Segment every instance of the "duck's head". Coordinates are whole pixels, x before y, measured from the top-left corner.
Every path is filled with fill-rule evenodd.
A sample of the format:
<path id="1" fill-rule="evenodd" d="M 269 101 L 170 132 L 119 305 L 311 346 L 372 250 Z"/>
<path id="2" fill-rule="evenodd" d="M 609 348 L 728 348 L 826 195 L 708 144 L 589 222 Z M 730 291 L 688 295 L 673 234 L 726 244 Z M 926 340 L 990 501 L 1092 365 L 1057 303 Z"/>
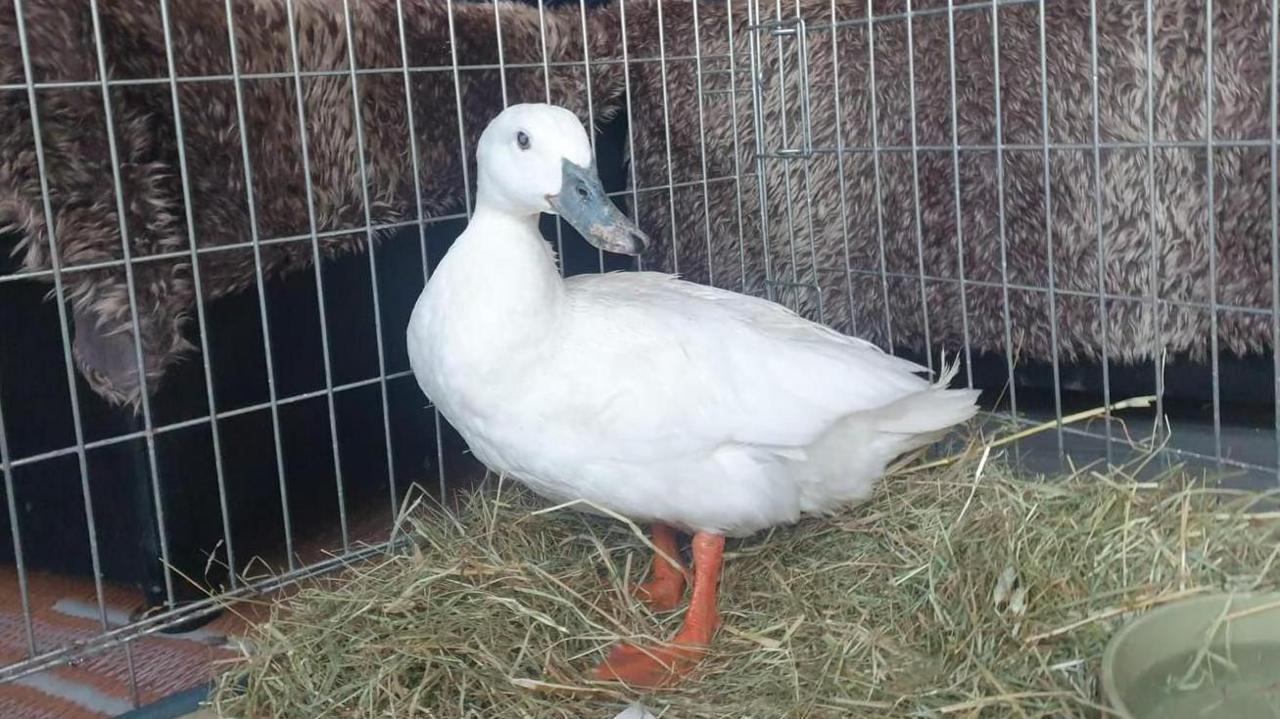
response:
<path id="1" fill-rule="evenodd" d="M 618 254 L 639 255 L 647 248 L 650 239 L 608 199 L 598 176 L 588 135 L 576 116 L 564 108 L 546 104 L 520 104 L 509 107 L 492 120 L 482 134 L 477 149 L 478 181 L 478 203 L 515 215 L 546 213 L 559 214 L 597 248 Z"/>

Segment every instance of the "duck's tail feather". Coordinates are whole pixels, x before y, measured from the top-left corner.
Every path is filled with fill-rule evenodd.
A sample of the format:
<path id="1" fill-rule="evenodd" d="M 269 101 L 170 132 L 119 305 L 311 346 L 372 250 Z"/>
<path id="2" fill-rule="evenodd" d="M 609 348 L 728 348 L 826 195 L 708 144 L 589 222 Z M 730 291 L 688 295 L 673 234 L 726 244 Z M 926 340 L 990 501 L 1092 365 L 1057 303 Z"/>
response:
<path id="1" fill-rule="evenodd" d="M 940 354 L 938 376 L 932 386 L 939 389 L 946 389 L 958 374 L 960 367 L 960 357 L 958 353 L 954 358 L 954 361 L 948 365 L 945 351 Z"/>
<path id="2" fill-rule="evenodd" d="M 950 389 L 950 385 L 957 375 L 960 367 L 959 357 L 949 365 L 944 354 L 941 359 L 937 378 L 927 389 L 907 395 L 886 405 L 871 411 L 878 423 L 876 428 L 880 434 L 897 435 L 922 435 L 942 432 L 973 417 L 978 410 L 977 402 L 981 390 L 971 389 Z M 912 449 L 927 443 L 923 442 Z"/>
<path id="3" fill-rule="evenodd" d="M 953 427 L 969 420 L 977 413 L 980 391 L 975 389 L 952 389 L 948 387 L 958 371 L 958 361 L 948 366 L 944 361 L 937 381 L 920 391 L 905 396 L 878 408 L 853 413 L 841 419 L 807 448 L 814 484 L 806 493 L 807 511 L 867 497 L 875 481 L 882 475 L 889 464 L 900 456 L 938 441 Z"/>

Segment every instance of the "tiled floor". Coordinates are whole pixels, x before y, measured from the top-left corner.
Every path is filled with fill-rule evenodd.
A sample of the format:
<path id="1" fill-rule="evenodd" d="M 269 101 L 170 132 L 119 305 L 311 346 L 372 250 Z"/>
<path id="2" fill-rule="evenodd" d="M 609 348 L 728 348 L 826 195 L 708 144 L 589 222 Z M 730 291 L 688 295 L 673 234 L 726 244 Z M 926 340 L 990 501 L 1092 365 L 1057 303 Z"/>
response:
<path id="1" fill-rule="evenodd" d="M 114 649 L 0 686 L 0 716 L 9 717 L 84 719 L 115 716 L 134 707 L 127 660 L 131 657 L 137 684 L 137 701 L 146 704 L 209 679 L 215 662 L 235 658 L 236 652 L 227 637 L 242 633 L 253 616 L 254 606 L 235 607 L 201 629 L 178 635 L 153 634 L 133 642 L 127 658 L 124 649 Z M 40 649 L 91 639 L 100 632 L 101 625 L 92 581 L 33 573 L 29 578 L 34 636 Z M 26 646 L 25 628 L 16 592 L 0 593 L 0 663 L 22 660 Z M 126 623 L 131 611 L 141 605 L 141 593 L 127 588 L 110 586 L 105 591 L 108 625 L 114 627 Z M 16 578 L 11 568 L 0 569 L 0 586 L 16 586 Z"/>
<path id="2" fill-rule="evenodd" d="M 123 648 L 109 650 L 75 662 L 0 685 L 0 718 L 47 719 L 107 719 L 134 708 L 134 704 L 145 705 L 211 680 L 220 662 L 232 661 L 239 653 L 234 639 L 267 614 L 267 604 L 260 600 L 232 605 L 210 624 L 183 634 L 153 634 L 138 639 L 129 645 L 138 692 L 134 697 L 129 682 L 128 658 Z M 33 630 L 39 648 L 46 649 L 93 638 L 101 632 L 101 621 L 93 583 L 90 578 L 71 578 L 41 573 L 28 574 Z M 10 567 L 0 567 L 0 665 L 18 661 L 26 656 L 27 642 L 15 571 Z M 142 593 L 129 587 L 107 586 L 104 593 L 109 627 L 124 625 L 133 611 L 142 605 Z M 351 522 L 352 541 L 375 542 L 385 538 L 390 519 L 385 511 L 371 513 Z M 341 544 L 328 534 L 298 545 L 298 554 L 303 561 L 314 561 L 329 555 L 324 550 Z"/>

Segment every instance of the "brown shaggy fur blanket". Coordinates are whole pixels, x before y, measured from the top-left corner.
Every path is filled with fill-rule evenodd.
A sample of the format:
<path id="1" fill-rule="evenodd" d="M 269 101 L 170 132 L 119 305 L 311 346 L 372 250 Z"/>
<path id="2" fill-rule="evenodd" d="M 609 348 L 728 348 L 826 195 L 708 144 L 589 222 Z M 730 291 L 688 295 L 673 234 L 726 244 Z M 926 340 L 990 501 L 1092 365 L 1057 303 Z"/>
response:
<path id="1" fill-rule="evenodd" d="M 974 349 L 1004 352 L 1035 360 L 1051 356 L 1053 329 L 1061 357 L 1097 358 L 1105 343 L 1112 359 L 1138 361 L 1161 349 L 1202 356 L 1209 343 L 1211 285 L 1221 306 L 1218 336 L 1225 350 L 1242 354 L 1271 346 L 1270 305 L 1269 13 L 1266 0 L 1220 3 L 1214 23 L 1214 137 L 1237 143 L 1213 152 L 1216 277 L 1211 277 L 1205 138 L 1205 17 L 1197 0 L 1159 2 L 1153 30 L 1154 147 L 1148 150 L 1146 21 L 1141 2 L 1100 0 L 1098 21 L 1099 139 L 1106 144 L 1095 194 L 1088 2 L 1065 0 L 1047 3 L 1047 108 L 1051 143 L 1046 222 L 1038 5 L 1018 2 L 1002 6 L 998 19 L 1003 164 L 997 165 L 992 13 L 968 8 L 955 15 L 956 125 L 953 135 L 948 21 L 943 0 L 916 1 L 909 62 L 907 25 L 900 17 L 865 23 L 865 3 L 834 3 L 804 0 L 812 146 L 802 140 L 795 39 L 751 31 L 746 2 L 629 1 L 587 11 L 591 102 L 597 122 L 628 112 L 639 223 L 657 239 L 645 266 L 780 299 L 810 316 L 885 344 L 958 348 L 967 338 Z M 233 3 L 244 120 L 240 127 L 224 6 L 221 2 L 170 2 L 174 62 L 178 85 L 193 221 L 188 227 L 162 24 L 156 0 L 115 0 L 100 5 L 125 211 L 149 390 L 154 392 L 168 366 L 188 354 L 195 299 L 190 252 L 194 241 L 206 300 L 254 285 L 253 229 L 262 240 L 264 278 L 308 266 L 313 260 L 285 0 Z M 377 226 L 415 217 L 408 105 L 418 145 L 422 207 L 429 217 L 462 209 L 464 144 L 468 164 L 477 135 L 501 107 L 504 79 L 509 102 L 551 100 L 588 117 L 582 22 L 577 6 L 539 12 L 528 5 L 454 4 L 454 47 L 446 2 L 403 0 L 409 66 L 462 68 L 412 71 L 407 105 L 395 0 L 352 0 L 370 219 Z M 65 274 L 66 296 L 74 308 L 76 358 L 95 391 L 113 401 L 137 405 L 132 326 L 91 20 L 86 2 L 28 0 L 26 24 L 43 139 L 53 221 L 44 218 L 26 91 L 0 90 L 0 226 L 18 232 L 24 270 L 49 270 L 51 243 L 66 268 L 109 264 Z M 295 0 L 316 231 L 324 257 L 363 249 L 367 242 L 344 20 L 340 3 Z M 0 9 L 0 86 L 26 83 L 12 9 Z M 754 124 L 750 41 L 759 40 L 761 134 Z M 250 228 L 240 135 L 248 140 L 257 227 Z M 499 74 L 494 15 L 500 16 L 506 74 Z M 901 0 L 876 2 L 876 14 L 901 12 Z M 773 157 L 785 149 L 813 149 L 806 158 Z M 874 117 L 868 42 L 874 37 Z M 628 65 L 624 75 L 622 21 L 625 12 Z M 458 95 L 465 132 L 458 138 Z"/>

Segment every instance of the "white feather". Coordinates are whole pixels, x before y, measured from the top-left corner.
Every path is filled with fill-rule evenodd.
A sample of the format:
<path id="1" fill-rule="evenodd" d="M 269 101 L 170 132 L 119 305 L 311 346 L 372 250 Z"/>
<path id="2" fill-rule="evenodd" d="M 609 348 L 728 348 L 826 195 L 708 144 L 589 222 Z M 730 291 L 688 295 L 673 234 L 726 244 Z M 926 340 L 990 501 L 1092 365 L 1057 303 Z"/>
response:
<path id="1" fill-rule="evenodd" d="M 655 719 L 657 718 L 642 705 L 638 703 L 634 703 L 628 707 L 612 719 Z"/>

